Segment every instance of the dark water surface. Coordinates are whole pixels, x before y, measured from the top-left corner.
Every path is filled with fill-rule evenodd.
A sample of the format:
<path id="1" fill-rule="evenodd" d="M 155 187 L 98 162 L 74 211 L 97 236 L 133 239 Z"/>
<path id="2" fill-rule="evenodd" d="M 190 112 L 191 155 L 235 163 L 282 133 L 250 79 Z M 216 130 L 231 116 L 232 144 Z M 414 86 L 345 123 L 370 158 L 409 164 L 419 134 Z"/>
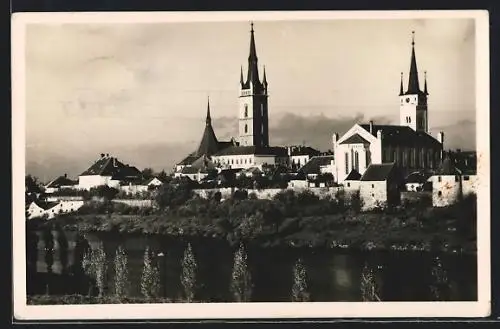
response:
<path id="1" fill-rule="evenodd" d="M 442 254 L 438 255 L 426 252 L 358 252 L 350 250 L 334 249 L 260 248 L 247 246 L 248 262 L 253 282 L 252 301 L 263 302 L 290 302 L 293 279 L 293 267 L 298 257 L 302 258 L 307 272 L 307 283 L 311 301 L 361 301 L 361 273 L 366 263 L 373 269 L 380 292 L 380 298 L 384 301 L 432 301 L 431 287 L 436 285 L 436 276 L 432 274 L 436 267 L 435 257 L 438 256 L 446 273 L 447 280 L 443 299 L 450 300 L 471 301 L 477 299 L 477 257 L 473 255 Z M 136 235 L 123 235 L 107 233 L 85 235 L 91 246 L 95 249 L 101 241 L 108 259 L 108 285 L 106 294 L 113 294 L 114 260 L 116 250 L 121 244 L 128 253 L 130 296 L 141 296 L 140 283 L 143 266 L 144 249 L 148 246 L 154 251 L 156 261 L 160 269 L 160 277 L 163 296 L 178 299 L 184 295 L 180 280 L 181 270 L 181 262 L 187 241 L 167 237 Z M 204 301 L 225 302 L 233 300 L 229 289 L 235 249 L 226 242 L 210 239 L 190 240 L 197 264 L 197 287 L 195 299 Z M 47 272 L 45 260 L 44 240 L 39 234 L 37 272 Z M 73 263 L 73 250 L 75 246 L 76 232 L 65 232 L 69 244 L 68 257 L 69 266 Z M 57 232 L 54 232 L 55 246 L 53 272 L 60 273 L 62 268 L 58 252 Z"/>

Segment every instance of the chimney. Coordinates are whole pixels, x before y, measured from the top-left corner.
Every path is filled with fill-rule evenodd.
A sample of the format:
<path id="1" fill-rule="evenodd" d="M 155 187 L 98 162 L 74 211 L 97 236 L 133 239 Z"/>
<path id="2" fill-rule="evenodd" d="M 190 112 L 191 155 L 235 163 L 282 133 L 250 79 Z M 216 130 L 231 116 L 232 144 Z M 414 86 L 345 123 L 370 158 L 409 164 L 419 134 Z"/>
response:
<path id="1" fill-rule="evenodd" d="M 382 130 L 378 130 L 377 133 L 377 139 L 382 139 Z"/>
<path id="2" fill-rule="evenodd" d="M 374 121 L 370 120 L 369 125 L 369 130 L 370 134 L 373 134 L 373 122 Z"/>
<path id="3" fill-rule="evenodd" d="M 65 173 L 64 176 L 64 178 L 67 178 L 67 173 Z"/>
<path id="4" fill-rule="evenodd" d="M 444 132 L 442 131 L 441 130 L 438 134 L 437 138 L 439 142 L 439 143 L 443 144 L 444 142 Z"/>

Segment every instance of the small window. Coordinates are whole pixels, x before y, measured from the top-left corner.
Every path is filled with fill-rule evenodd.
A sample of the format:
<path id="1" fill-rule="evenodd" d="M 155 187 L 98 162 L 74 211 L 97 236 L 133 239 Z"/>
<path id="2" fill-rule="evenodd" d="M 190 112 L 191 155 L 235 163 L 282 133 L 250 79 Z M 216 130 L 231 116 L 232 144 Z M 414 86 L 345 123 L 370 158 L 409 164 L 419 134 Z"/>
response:
<path id="1" fill-rule="evenodd" d="M 373 187 L 371 188 L 374 188 L 374 184 L 370 185 Z"/>
<path id="2" fill-rule="evenodd" d="M 248 126 L 249 125 L 245 124 L 244 131 L 246 134 L 248 131 Z"/>
<path id="3" fill-rule="evenodd" d="M 438 196 L 442 196 L 442 191 L 438 191 Z"/>
<path id="4" fill-rule="evenodd" d="M 248 116 L 248 106 L 246 103 L 244 106 L 244 117 L 247 118 Z"/>
<path id="5" fill-rule="evenodd" d="M 408 117 L 408 122 L 411 123 L 411 117 Z"/>
<path id="6" fill-rule="evenodd" d="M 374 197 L 374 193 L 372 193 L 371 196 Z"/>
<path id="7" fill-rule="evenodd" d="M 469 180 L 469 176 L 464 176 L 463 179 L 464 181 L 468 181 Z"/>
<path id="8" fill-rule="evenodd" d="M 455 182 L 458 182 L 459 180 L 459 176 L 455 176 Z"/>
<path id="9" fill-rule="evenodd" d="M 350 187 L 350 183 L 347 183 L 347 187 Z"/>
<path id="10" fill-rule="evenodd" d="M 441 182 L 441 176 L 438 176 L 438 182 Z"/>

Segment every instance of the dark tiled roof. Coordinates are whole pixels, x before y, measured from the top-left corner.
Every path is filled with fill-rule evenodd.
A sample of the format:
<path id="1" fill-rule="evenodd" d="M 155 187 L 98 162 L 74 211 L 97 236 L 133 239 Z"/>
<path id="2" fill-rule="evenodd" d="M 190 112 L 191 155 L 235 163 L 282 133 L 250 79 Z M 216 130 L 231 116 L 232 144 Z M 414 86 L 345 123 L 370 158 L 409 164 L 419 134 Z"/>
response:
<path id="1" fill-rule="evenodd" d="M 202 171 L 201 169 L 190 166 L 185 166 L 181 171 L 182 174 L 196 174 Z"/>
<path id="2" fill-rule="evenodd" d="M 118 179 L 119 180 L 127 178 L 136 178 L 140 177 L 141 173 L 137 168 L 132 166 L 126 165 L 119 161 L 113 157 L 102 157 L 93 164 L 90 168 L 83 172 L 80 176 L 93 175 L 110 176 L 114 179 Z"/>
<path id="3" fill-rule="evenodd" d="M 302 173 L 307 175 L 312 174 L 319 174 L 321 173 L 320 168 L 321 166 L 325 166 L 330 164 L 333 159 L 334 161 L 334 156 L 332 155 L 328 155 L 326 156 L 317 156 L 313 157 L 304 165 L 297 172 Z"/>
<path id="4" fill-rule="evenodd" d="M 345 179 L 346 180 L 360 180 L 361 176 L 361 174 L 357 171 L 353 169 L 348 175 Z"/>
<path id="5" fill-rule="evenodd" d="M 196 156 L 195 152 L 194 152 L 190 154 L 179 163 L 179 165 L 191 165 L 195 160 L 199 158 L 199 157 Z"/>
<path id="6" fill-rule="evenodd" d="M 454 165 L 452 160 L 448 157 L 446 157 L 442 162 L 436 173 L 439 175 L 456 175 L 460 173 Z"/>
<path id="7" fill-rule="evenodd" d="M 355 134 L 353 135 L 342 142 L 339 144 L 369 144 L 369 142 L 358 134 Z"/>
<path id="8" fill-rule="evenodd" d="M 362 181 L 384 181 L 388 179 L 391 173 L 395 167 L 395 163 L 385 163 L 383 164 L 372 164 L 367 168 L 365 172 L 360 179 Z"/>
<path id="9" fill-rule="evenodd" d="M 240 155 L 247 155 L 251 154 L 256 155 L 267 155 L 284 156 L 288 154 L 286 148 L 280 147 L 268 147 L 246 146 L 231 146 L 224 149 L 215 154 L 217 156 Z"/>
<path id="10" fill-rule="evenodd" d="M 308 146 L 295 146 L 297 147 L 292 146 L 291 148 L 291 152 L 290 152 L 292 156 L 298 156 L 302 155 L 317 156 L 321 154 L 321 152 L 320 151 Z"/>
<path id="11" fill-rule="evenodd" d="M 62 186 L 69 186 L 76 185 L 77 183 L 77 182 L 67 178 L 66 176 L 60 176 L 49 183 L 46 187 L 49 188 L 58 188 Z"/>
<path id="12" fill-rule="evenodd" d="M 201 141 L 197 150 L 195 154 L 199 157 L 203 155 L 207 155 L 209 156 L 216 153 L 219 149 L 219 144 L 218 142 L 211 124 L 206 124 L 204 132 Z"/>
<path id="13" fill-rule="evenodd" d="M 51 209 L 52 208 L 59 204 L 59 202 L 47 202 L 37 201 L 33 203 L 37 204 L 36 205 L 45 210 Z"/>
<path id="14" fill-rule="evenodd" d="M 411 128 L 407 126 L 391 125 L 373 125 L 372 135 L 377 136 L 377 131 L 382 130 L 382 141 L 383 145 L 410 147 L 417 146 L 431 148 L 441 148 L 441 145 L 435 138 L 424 132 L 419 131 L 415 131 Z M 360 126 L 364 129 L 369 132 L 370 128 L 370 124 L 361 124 Z"/>

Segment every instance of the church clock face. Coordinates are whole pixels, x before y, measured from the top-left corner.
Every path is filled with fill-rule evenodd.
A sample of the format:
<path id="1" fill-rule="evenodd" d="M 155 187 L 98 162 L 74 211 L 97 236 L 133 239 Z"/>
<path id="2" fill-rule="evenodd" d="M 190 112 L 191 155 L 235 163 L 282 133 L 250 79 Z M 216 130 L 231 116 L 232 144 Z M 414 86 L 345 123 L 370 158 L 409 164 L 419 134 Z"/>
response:
<path id="1" fill-rule="evenodd" d="M 406 98 L 406 102 L 409 103 L 410 102 L 410 98 Z"/>

